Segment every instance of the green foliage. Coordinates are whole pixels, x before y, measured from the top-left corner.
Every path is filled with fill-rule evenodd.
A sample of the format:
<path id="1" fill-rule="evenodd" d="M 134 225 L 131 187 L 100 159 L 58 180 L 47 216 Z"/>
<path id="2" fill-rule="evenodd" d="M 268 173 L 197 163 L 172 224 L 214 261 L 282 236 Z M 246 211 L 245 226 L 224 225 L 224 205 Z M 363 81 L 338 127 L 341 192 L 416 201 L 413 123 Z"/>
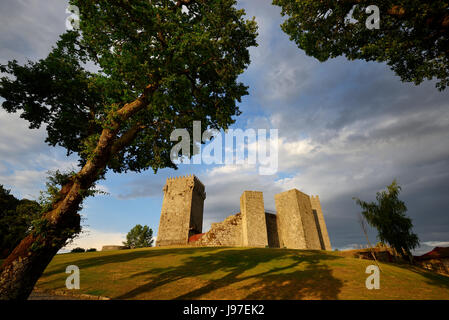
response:
<path id="1" fill-rule="evenodd" d="M 76 175 L 76 172 L 72 170 L 66 172 L 62 172 L 59 170 L 54 171 L 48 171 L 47 174 L 46 190 L 40 192 L 39 202 L 42 208 L 42 212 L 47 212 L 51 210 L 54 204 L 61 200 L 64 195 L 60 192 L 62 187 L 73 181 Z M 107 194 L 100 190 L 96 189 L 96 182 L 87 190 L 83 190 L 81 191 L 84 198 L 100 194 Z"/>
<path id="2" fill-rule="evenodd" d="M 40 192 L 39 201 L 43 209 L 43 212 L 47 212 L 51 210 L 54 203 L 60 200 L 62 196 L 60 192 L 61 187 L 68 183 L 71 179 L 76 173 L 72 171 L 65 173 L 60 172 L 62 171 L 57 170 L 55 171 L 51 171 L 47 172 L 47 176 L 46 189 Z"/>
<path id="3" fill-rule="evenodd" d="M 171 0 L 132 0 L 107 1 L 103 0 L 70 0 L 71 4 L 80 7 L 80 30 L 63 33 L 47 58 L 21 66 L 15 60 L 0 66 L 0 71 L 6 75 L 0 79 L 0 96 L 5 99 L 2 105 L 7 112 L 19 112 L 23 118 L 30 122 L 30 129 L 45 125 L 48 135 L 46 142 L 53 146 L 60 145 L 70 153 L 79 154 L 81 166 L 96 156 L 95 149 L 102 131 L 118 123 L 117 140 L 136 127 L 139 131 L 132 140 L 109 156 L 105 170 L 111 169 L 117 172 L 176 167 L 170 160 L 170 150 L 173 144 L 168 137 L 175 128 L 191 128 L 193 120 L 201 120 L 203 129 L 210 127 L 219 129 L 226 128 L 235 121 L 234 116 L 239 115 L 238 103 L 247 92 L 247 87 L 236 79 L 250 64 L 248 48 L 256 45 L 257 26 L 254 20 L 244 20 L 244 11 L 235 9 L 236 0 L 190 1 L 178 1 L 188 6 L 188 12 Z M 116 111 L 139 98 L 147 105 L 124 119 Z M 158 88 L 149 96 L 145 96 L 148 87 Z"/>
<path id="4" fill-rule="evenodd" d="M 154 241 L 153 238 L 153 230 L 147 226 L 143 226 L 139 224 L 138 224 L 130 230 L 130 231 L 127 235 L 127 241 L 122 244 L 133 249 L 136 248 L 150 247 L 152 246 Z"/>
<path id="5" fill-rule="evenodd" d="M 425 79 L 438 78 L 437 88 L 444 90 L 449 83 L 449 2 L 445 0 L 383 0 L 379 1 L 363 0 L 345 0 L 341 1 L 327 0 L 274 0 L 273 4 L 282 7 L 282 15 L 288 16 L 282 27 L 283 31 L 287 33 L 294 42 L 309 55 L 314 57 L 321 61 L 343 55 L 351 60 L 360 59 L 371 61 L 386 62 L 396 74 L 400 76 L 403 81 L 419 84 Z M 380 30 L 370 30 L 366 28 L 365 22 L 369 15 L 365 13 L 365 8 L 370 5 L 377 5 L 380 10 Z M 347 17 L 354 6 L 352 17 L 359 23 L 349 23 Z"/>
<path id="6" fill-rule="evenodd" d="M 38 202 L 25 199 L 19 200 L 10 194 L 10 190 L 7 190 L 0 184 L 0 257 L 3 257 L 9 254 L 18 244 L 31 230 L 33 220 L 39 217 L 41 210 L 39 203 Z"/>
<path id="7" fill-rule="evenodd" d="M 355 198 L 357 204 L 363 209 L 362 214 L 366 219 L 369 224 L 377 229 L 379 240 L 383 243 L 387 243 L 403 256 L 403 249 L 408 256 L 411 250 L 419 246 L 419 239 L 417 235 L 412 232 L 413 225 L 411 219 L 406 216 L 407 209 L 405 203 L 398 198 L 401 188 L 394 179 L 392 184 L 386 187 L 388 189 L 377 193 L 376 198 L 378 203 L 372 202 L 365 202 Z"/>
<path id="8" fill-rule="evenodd" d="M 78 247 L 73 249 L 72 248 L 71 253 L 84 253 L 86 250 L 84 248 Z"/>
<path id="9" fill-rule="evenodd" d="M 89 248 L 91 249 L 87 249 L 86 252 L 95 252 L 98 250 L 95 248 Z"/>
<path id="10" fill-rule="evenodd" d="M 49 171 L 47 177 L 46 190 L 40 192 L 39 202 L 35 204 L 39 207 L 39 215 L 34 215 L 28 230 L 36 236 L 41 236 L 47 239 L 53 239 L 52 245 L 55 246 L 61 241 L 67 244 L 75 238 L 77 234 L 81 231 L 81 227 L 68 227 L 55 229 L 54 225 L 48 221 L 43 214 L 52 210 L 55 203 L 57 203 L 65 196 L 61 191 L 61 187 L 68 185 L 73 180 L 76 175 L 75 171 L 62 172 L 58 170 L 54 171 Z M 97 194 L 106 194 L 105 192 L 96 189 L 96 183 L 93 183 L 92 187 L 87 190 L 81 190 L 83 198 L 96 195 Z M 32 244 L 32 250 L 38 250 L 45 244 L 36 242 Z M 19 206 L 17 209 L 24 212 L 29 209 L 29 206 Z M 81 206 L 80 204 L 77 211 L 81 210 Z M 48 236 L 52 234 L 52 238 Z M 61 239 L 67 239 L 64 241 Z"/>

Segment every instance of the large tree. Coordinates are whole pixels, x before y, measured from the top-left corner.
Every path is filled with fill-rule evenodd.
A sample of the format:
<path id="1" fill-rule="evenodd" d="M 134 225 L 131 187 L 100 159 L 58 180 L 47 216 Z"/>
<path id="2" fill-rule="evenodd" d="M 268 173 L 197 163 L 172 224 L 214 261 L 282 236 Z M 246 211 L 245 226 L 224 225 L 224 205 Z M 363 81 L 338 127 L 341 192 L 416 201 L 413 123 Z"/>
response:
<path id="1" fill-rule="evenodd" d="M 354 197 L 356 203 L 363 209 L 362 214 L 369 224 L 377 229 L 378 233 L 378 237 L 381 242 L 387 243 L 403 256 L 411 257 L 411 250 L 415 248 L 419 245 L 419 239 L 417 235 L 412 232 L 413 225 L 411 219 L 406 216 L 407 207 L 404 202 L 399 199 L 399 195 L 401 188 L 394 179 L 392 184 L 388 185 L 386 190 L 377 193 L 376 198 L 377 202 L 366 202 Z"/>
<path id="2" fill-rule="evenodd" d="M 226 129 L 239 113 L 237 102 L 247 93 L 247 87 L 236 79 L 250 64 L 248 48 L 256 45 L 257 27 L 254 20 L 245 20 L 244 11 L 235 9 L 235 0 L 115 0 L 70 0 L 80 11 L 80 28 L 63 34 L 46 59 L 20 66 L 15 60 L 2 66 L 0 71 L 9 75 L 0 80 L 0 96 L 4 98 L 3 108 L 9 112 L 20 112 L 21 117 L 29 121 L 31 129 L 45 125 L 48 134 L 47 143 L 64 147 L 68 153 L 77 153 L 80 159 L 80 170 L 66 178 L 61 189 L 54 196 L 48 211 L 44 213 L 31 234 L 22 240 L 2 265 L 0 273 L 0 299 L 26 299 L 45 268 L 57 252 L 72 236 L 80 231 L 80 217 L 78 212 L 83 200 L 97 180 L 103 177 L 109 169 L 115 172 L 138 171 L 176 166 L 170 161 L 170 133 L 176 128 L 191 128 L 193 120 L 201 120 L 202 128 Z"/>
<path id="3" fill-rule="evenodd" d="M 314 57 L 321 61 L 343 55 L 351 60 L 358 59 L 373 61 L 385 62 L 400 76 L 403 81 L 419 84 L 425 79 L 438 78 L 437 87 L 442 91 L 449 83 L 449 0 L 301 0 L 273 0 L 274 4 L 282 7 L 282 14 L 288 17 L 281 27 L 299 47 L 304 50 L 306 54 Z M 377 5 L 380 11 L 380 24 L 379 29 L 368 29 L 365 23 L 372 11 L 368 15 L 365 10 L 371 5 Z M 348 20 L 352 8 L 352 23 Z"/>
<path id="4" fill-rule="evenodd" d="M 133 249 L 136 248 L 152 247 L 154 241 L 153 236 L 153 230 L 146 225 L 144 226 L 138 224 L 129 231 L 126 237 L 127 238 L 126 242 L 123 242 L 124 245 L 129 247 Z"/>

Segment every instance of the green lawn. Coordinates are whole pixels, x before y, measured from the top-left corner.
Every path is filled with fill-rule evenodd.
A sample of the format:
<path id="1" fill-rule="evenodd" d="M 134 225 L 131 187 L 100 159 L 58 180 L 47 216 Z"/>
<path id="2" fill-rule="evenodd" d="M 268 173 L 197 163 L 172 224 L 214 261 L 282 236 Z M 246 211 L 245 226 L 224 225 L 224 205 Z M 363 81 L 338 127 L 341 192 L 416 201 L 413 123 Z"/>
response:
<path id="1" fill-rule="evenodd" d="M 133 250 L 83 253 L 56 255 L 35 287 L 42 290 L 65 290 L 66 270 L 67 265 L 77 265 L 80 269 L 80 294 L 99 295 L 117 299 L 449 299 L 449 278 L 407 266 L 381 263 L 382 271 L 380 278 L 381 290 L 369 290 L 365 288 L 366 268 L 372 261 L 340 256 L 337 252 L 310 251 L 260 248 L 149 248 Z"/>

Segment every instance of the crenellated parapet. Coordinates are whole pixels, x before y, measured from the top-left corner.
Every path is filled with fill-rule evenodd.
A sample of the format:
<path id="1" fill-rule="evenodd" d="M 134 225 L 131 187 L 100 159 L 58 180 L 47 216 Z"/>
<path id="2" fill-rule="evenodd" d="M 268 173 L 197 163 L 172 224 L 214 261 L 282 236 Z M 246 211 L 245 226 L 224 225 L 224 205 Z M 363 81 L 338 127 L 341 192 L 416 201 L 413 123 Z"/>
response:
<path id="1" fill-rule="evenodd" d="M 195 193 L 196 193 L 205 200 L 206 198 L 205 186 L 204 185 L 195 175 L 191 174 L 191 175 L 180 176 L 176 177 L 171 177 L 166 179 L 166 183 L 163 189 L 164 193 L 171 186 L 180 186 L 180 185 L 193 189 Z"/>

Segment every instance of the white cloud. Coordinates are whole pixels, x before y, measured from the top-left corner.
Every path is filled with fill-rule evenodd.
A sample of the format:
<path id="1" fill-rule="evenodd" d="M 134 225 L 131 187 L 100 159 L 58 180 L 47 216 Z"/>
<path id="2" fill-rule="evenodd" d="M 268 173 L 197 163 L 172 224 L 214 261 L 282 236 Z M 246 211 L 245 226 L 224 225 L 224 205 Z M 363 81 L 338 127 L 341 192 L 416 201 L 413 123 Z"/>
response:
<path id="1" fill-rule="evenodd" d="M 31 130 L 28 127 L 28 122 L 20 118 L 18 114 L 10 114 L 0 108 L 0 153 L 2 161 L 15 162 L 19 156 L 24 160 L 28 160 L 31 154 L 41 150 L 45 146 L 44 142 L 46 135 L 44 128 Z"/>
<path id="2" fill-rule="evenodd" d="M 445 247 L 449 246 L 449 241 L 426 241 L 421 244 L 431 247 Z"/>
<path id="3" fill-rule="evenodd" d="M 336 247 L 332 249 L 338 249 L 340 251 L 352 250 L 357 249 L 359 249 L 363 246 L 359 244 L 350 244 L 346 245 L 342 247 Z"/>
<path id="4" fill-rule="evenodd" d="M 44 128 L 36 130 L 30 130 L 27 125 L 26 121 L 20 118 L 18 114 L 9 114 L 1 109 L 0 114 L 0 183 L 11 189 L 18 197 L 26 197 L 32 199 L 37 199 L 40 191 L 44 188 L 48 171 L 53 171 L 57 170 L 64 171 L 75 169 L 77 166 L 76 156 L 72 156 L 68 158 L 60 148 L 51 147 L 45 144 L 46 133 Z"/>

